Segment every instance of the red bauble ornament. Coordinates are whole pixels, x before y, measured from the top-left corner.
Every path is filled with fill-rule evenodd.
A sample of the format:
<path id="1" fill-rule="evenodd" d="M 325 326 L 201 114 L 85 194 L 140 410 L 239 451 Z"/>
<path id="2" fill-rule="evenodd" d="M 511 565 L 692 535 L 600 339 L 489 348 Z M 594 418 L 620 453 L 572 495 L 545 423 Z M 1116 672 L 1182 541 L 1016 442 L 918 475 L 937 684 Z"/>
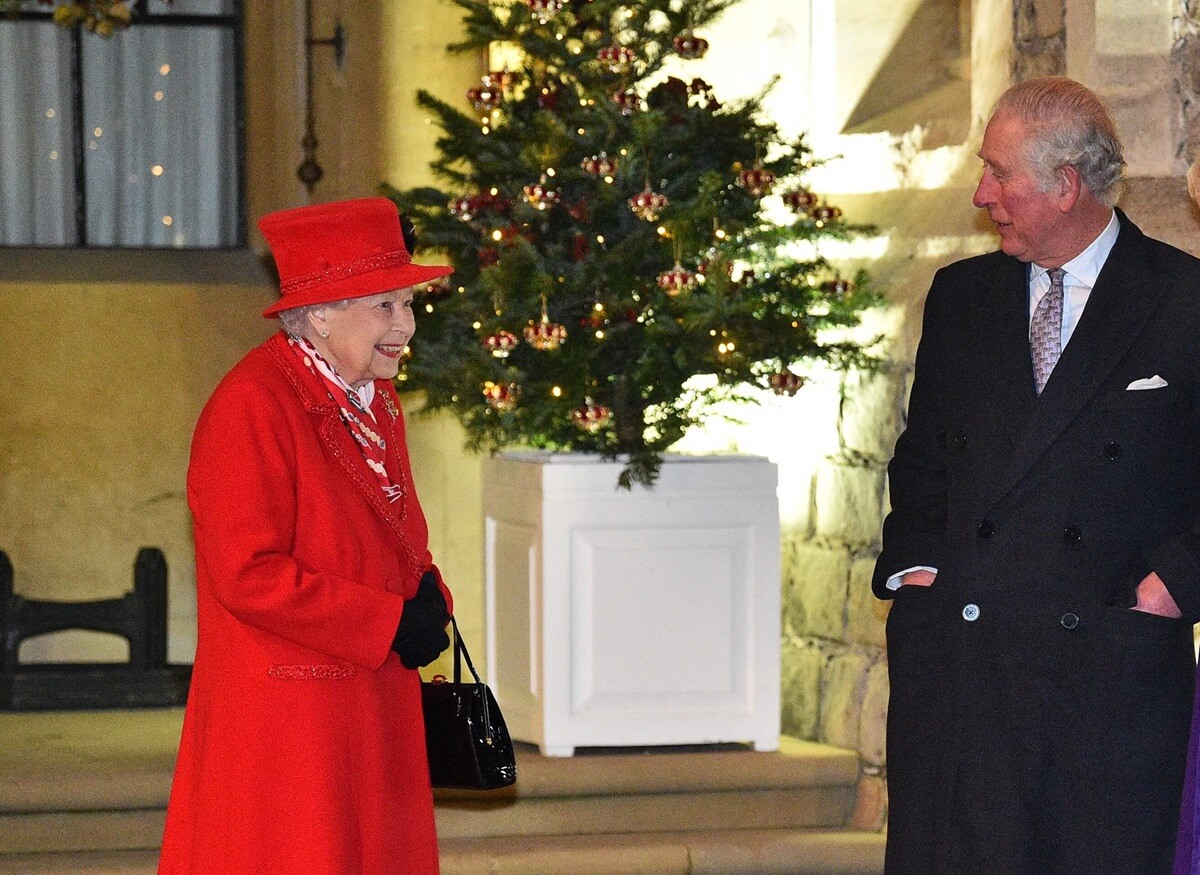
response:
<path id="1" fill-rule="evenodd" d="M 585 261 L 591 251 L 590 244 L 586 235 L 581 232 L 577 232 L 573 235 L 572 242 L 572 259 L 576 262 L 581 262 Z"/>
<path id="2" fill-rule="evenodd" d="M 538 183 L 532 183 L 524 186 L 523 190 L 525 198 L 532 206 L 541 211 L 546 210 L 560 201 L 560 192 L 548 184 L 544 176 Z"/>
<path id="3" fill-rule="evenodd" d="M 567 339 L 567 328 L 559 323 L 550 322 L 544 314 L 539 322 L 530 321 L 524 330 L 524 335 L 527 343 L 535 349 L 542 351 L 554 351 Z"/>
<path id="4" fill-rule="evenodd" d="M 835 221 L 841 217 L 842 211 L 838 207 L 826 204 L 822 204 L 812 209 L 811 216 L 815 223 L 819 226 Z"/>
<path id="5" fill-rule="evenodd" d="M 754 197 L 761 197 L 769 193 L 777 178 L 773 172 L 756 164 L 755 167 L 741 171 L 738 176 L 738 184 Z"/>
<path id="6" fill-rule="evenodd" d="M 778 395 L 794 396 L 804 384 L 804 378 L 787 370 L 770 374 L 768 381 L 771 389 Z"/>
<path id="7" fill-rule="evenodd" d="M 694 287 L 696 283 L 696 274 L 692 271 L 685 268 L 677 261 L 673 268 L 658 275 L 657 280 L 658 286 L 670 296 L 675 296 Z"/>
<path id="8" fill-rule="evenodd" d="M 563 7 L 563 0 L 526 0 L 532 15 L 540 24 L 545 24 L 559 13 Z"/>
<path id="9" fill-rule="evenodd" d="M 596 331 L 603 329 L 608 323 L 608 318 L 603 304 L 596 302 L 593 307 L 580 321 L 582 326 L 591 330 Z"/>
<path id="10" fill-rule="evenodd" d="M 452 199 L 448 204 L 448 209 L 450 213 L 465 222 L 469 222 L 474 216 L 475 210 L 474 199 L 468 195 Z"/>
<path id="11" fill-rule="evenodd" d="M 520 387 L 514 382 L 502 382 L 497 383 L 489 381 L 483 385 L 482 392 L 488 405 L 501 412 L 510 411 L 515 407 L 520 396 Z"/>
<path id="12" fill-rule="evenodd" d="M 638 57 L 632 49 L 614 44 L 597 50 L 597 60 L 606 65 L 610 71 L 616 74 L 626 74 Z"/>
<path id="13" fill-rule="evenodd" d="M 612 100 L 619 108 L 622 115 L 627 116 L 631 116 L 642 108 L 642 100 L 635 90 L 628 89 L 616 92 L 612 95 Z"/>
<path id="14" fill-rule="evenodd" d="M 519 343 L 519 339 L 512 332 L 501 330 L 484 338 L 483 343 L 484 347 L 496 358 L 507 358 L 510 353 Z"/>
<path id="15" fill-rule="evenodd" d="M 811 212 L 818 202 L 817 196 L 810 191 L 801 188 L 784 193 L 781 198 L 785 204 L 802 218 L 809 216 Z"/>
<path id="16" fill-rule="evenodd" d="M 628 203 L 632 211 L 640 218 L 646 221 L 652 222 L 657 220 L 662 210 L 669 206 L 669 200 L 666 195 L 653 191 L 648 186 L 644 190 L 629 199 Z"/>
<path id="17" fill-rule="evenodd" d="M 609 179 L 615 175 L 620 165 L 603 151 L 598 154 L 582 159 L 580 166 L 586 172 L 604 178 Z"/>
<path id="18" fill-rule="evenodd" d="M 705 55 L 709 47 L 708 41 L 695 35 L 689 28 L 682 33 L 673 40 L 673 46 L 677 54 L 684 59 L 699 59 Z"/>
<path id="19" fill-rule="evenodd" d="M 549 82 L 539 87 L 537 95 L 537 104 L 542 108 L 553 110 L 557 108 L 561 94 L 561 87 L 556 83 Z"/>
<path id="20" fill-rule="evenodd" d="M 612 416 L 611 410 L 605 406 L 595 402 L 590 398 L 586 398 L 584 404 L 570 413 L 570 418 L 573 424 L 582 430 L 595 434 L 611 422 Z"/>
<path id="21" fill-rule="evenodd" d="M 838 300 L 842 300 L 848 296 L 854 289 L 854 285 L 852 281 L 842 278 L 837 278 L 823 282 L 820 289 L 827 295 Z"/>
<path id="22" fill-rule="evenodd" d="M 475 109 L 481 112 L 490 111 L 500 105 L 503 99 L 503 93 L 500 89 L 487 86 L 476 86 L 467 90 L 466 94 Z"/>
<path id="23" fill-rule="evenodd" d="M 497 249 L 493 247 L 482 247 L 477 252 L 477 258 L 481 267 L 487 267 L 496 264 L 499 258 L 499 254 Z"/>
<path id="24" fill-rule="evenodd" d="M 521 80 L 522 74 L 518 71 L 511 71 L 507 69 L 503 69 L 498 71 L 490 71 L 483 75 L 482 80 L 483 87 L 501 91 L 508 91 Z"/>

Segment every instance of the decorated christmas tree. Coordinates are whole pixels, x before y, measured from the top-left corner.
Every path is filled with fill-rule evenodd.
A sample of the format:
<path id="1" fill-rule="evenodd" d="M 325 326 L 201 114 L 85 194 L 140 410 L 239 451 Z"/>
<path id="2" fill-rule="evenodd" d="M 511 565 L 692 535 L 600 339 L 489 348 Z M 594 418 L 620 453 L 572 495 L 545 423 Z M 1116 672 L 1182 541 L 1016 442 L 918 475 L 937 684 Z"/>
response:
<path id="1" fill-rule="evenodd" d="M 861 277 L 842 277 L 818 253 L 821 238 L 844 238 L 862 229 L 843 223 L 840 210 L 804 187 L 815 160 L 802 139 L 789 141 L 761 112 L 761 97 L 722 104 L 708 82 L 669 75 L 664 67 L 703 56 L 709 45 L 698 33 L 736 0 L 454 0 L 465 12 L 467 39 L 449 48 L 460 51 L 503 46 L 512 60 L 466 93 L 462 111 L 422 90 L 417 99 L 442 128 L 434 170 L 446 188 L 385 189 L 416 226 L 418 246 L 447 254 L 457 272 L 418 294 L 418 329 L 401 387 L 425 392 L 428 410 L 451 409 L 462 420 L 474 450 L 517 445 L 593 452 L 625 462 L 620 484 L 653 483 L 665 452 L 719 400 L 750 395 L 751 385 L 791 396 L 804 381 L 790 366 L 812 359 L 843 367 L 868 364 L 869 355 L 844 332 L 875 299 Z"/>

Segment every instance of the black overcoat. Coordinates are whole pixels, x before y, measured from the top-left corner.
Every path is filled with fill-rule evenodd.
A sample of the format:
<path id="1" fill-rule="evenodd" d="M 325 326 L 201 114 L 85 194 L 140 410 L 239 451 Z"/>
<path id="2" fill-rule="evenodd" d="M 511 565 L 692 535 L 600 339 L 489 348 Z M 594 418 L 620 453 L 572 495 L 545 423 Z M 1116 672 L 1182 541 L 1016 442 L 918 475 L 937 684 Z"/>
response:
<path id="1" fill-rule="evenodd" d="M 1200 260 L 1144 235 L 1120 212 L 1120 233 L 1068 345 L 1040 397 L 1034 391 L 1030 354 L 1027 265 L 999 252 L 958 262 L 938 272 L 928 295 L 907 422 L 889 469 L 891 505 L 872 585 L 877 596 L 894 599 L 887 627 L 891 695 L 888 723 L 889 832 L 888 873 L 1139 874 L 1169 872 L 1195 682 L 1191 624 L 1200 614 Z M 1137 583 L 1152 569 L 1163 578 L 1185 617 L 1172 620 L 1130 610 Z M 888 576 L 921 564 L 939 569 L 932 588 L 884 589 Z M 1167 385 L 1142 390 L 1126 388 L 1140 379 Z"/>

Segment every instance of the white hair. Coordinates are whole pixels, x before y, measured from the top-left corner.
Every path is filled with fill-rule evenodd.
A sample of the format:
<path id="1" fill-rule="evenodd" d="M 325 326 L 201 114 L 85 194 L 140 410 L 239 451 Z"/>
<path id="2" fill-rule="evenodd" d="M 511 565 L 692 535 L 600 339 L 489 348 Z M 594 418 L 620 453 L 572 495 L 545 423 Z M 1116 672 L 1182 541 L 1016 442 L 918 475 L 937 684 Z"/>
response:
<path id="1" fill-rule="evenodd" d="M 283 327 L 288 333 L 298 337 L 307 337 L 307 332 L 310 326 L 308 319 L 308 314 L 316 310 L 327 307 L 332 307 L 336 309 L 344 309 L 351 303 L 350 299 L 344 299 L 335 301 L 305 305 L 280 311 L 277 315 Z"/>
<path id="2" fill-rule="evenodd" d="M 1017 84 L 1002 95 L 992 115 L 1006 113 L 1022 121 L 1030 132 L 1026 145 L 1026 157 L 1037 173 L 1044 191 L 1053 186 L 1056 172 L 1064 165 L 1071 165 L 1077 170 L 1084 185 L 1100 202 L 1110 207 L 1115 205 L 1122 191 L 1125 163 L 1121 144 L 1111 117 L 1097 96 L 1083 85 L 1065 77 L 1040 77 Z"/>

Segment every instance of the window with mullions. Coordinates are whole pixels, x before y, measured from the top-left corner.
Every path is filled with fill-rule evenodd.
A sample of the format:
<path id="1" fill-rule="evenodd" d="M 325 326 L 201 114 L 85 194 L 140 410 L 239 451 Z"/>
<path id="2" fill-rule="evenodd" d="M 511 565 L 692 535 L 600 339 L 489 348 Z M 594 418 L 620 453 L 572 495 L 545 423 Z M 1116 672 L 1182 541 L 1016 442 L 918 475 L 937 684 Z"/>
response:
<path id="1" fill-rule="evenodd" d="M 66 31 L 54 22 L 44 3 L 8 1 L 9 15 L 0 15 L 0 246 L 83 247 L 221 248 L 244 245 L 241 128 L 241 41 L 239 0 L 137 0 L 132 25 L 106 39 L 77 27 Z"/>

